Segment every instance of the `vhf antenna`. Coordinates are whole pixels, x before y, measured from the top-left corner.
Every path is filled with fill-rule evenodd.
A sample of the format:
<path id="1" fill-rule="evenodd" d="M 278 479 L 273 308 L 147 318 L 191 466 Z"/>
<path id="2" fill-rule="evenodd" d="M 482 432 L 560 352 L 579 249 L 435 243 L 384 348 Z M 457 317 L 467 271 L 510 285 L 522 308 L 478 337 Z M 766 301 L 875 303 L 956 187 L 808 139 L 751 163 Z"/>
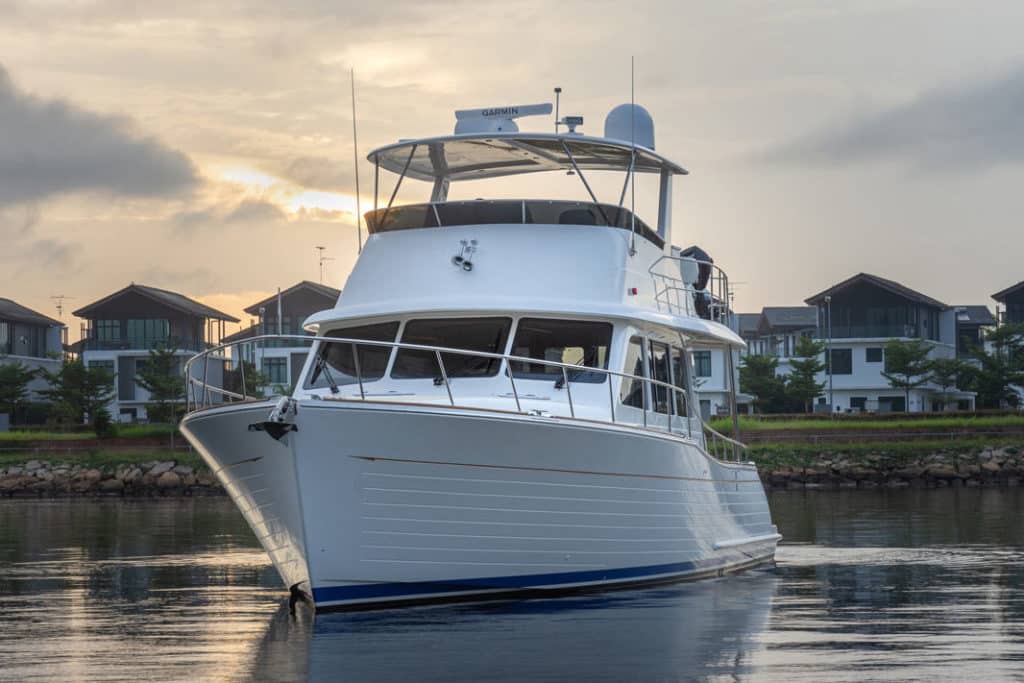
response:
<path id="1" fill-rule="evenodd" d="M 360 198 L 359 167 L 356 111 L 355 83 L 354 68 L 350 70 L 351 82 L 352 126 L 353 128 L 353 146 L 355 177 L 357 226 L 357 238 L 358 240 L 357 253 L 361 254 L 362 239 L 361 234 L 361 222 L 362 218 Z"/>
<path id="2" fill-rule="evenodd" d="M 55 301 L 55 307 L 58 313 L 58 319 L 61 319 L 64 308 L 64 301 L 76 298 L 66 295 L 60 294 L 50 296 L 51 299 Z"/>
<path id="3" fill-rule="evenodd" d="M 560 102 L 560 96 L 562 91 L 562 87 L 555 87 L 554 90 L 556 102 L 555 105 L 555 115 L 554 126 L 555 134 L 557 135 L 559 131 L 560 120 L 559 116 Z"/>
<path id="4" fill-rule="evenodd" d="M 631 127 L 631 141 L 633 158 L 635 159 L 636 152 L 635 131 L 635 56 L 631 56 L 631 105 L 630 109 Z M 630 176 L 631 194 L 631 236 L 630 255 L 636 255 L 635 200 L 635 172 Z"/>
<path id="5" fill-rule="evenodd" d="M 315 249 L 319 251 L 319 256 L 318 258 L 319 262 L 320 280 L 320 284 L 323 284 L 323 278 L 324 266 L 325 262 L 335 260 L 334 258 L 325 256 L 324 253 L 326 250 L 326 246 L 316 246 Z"/>

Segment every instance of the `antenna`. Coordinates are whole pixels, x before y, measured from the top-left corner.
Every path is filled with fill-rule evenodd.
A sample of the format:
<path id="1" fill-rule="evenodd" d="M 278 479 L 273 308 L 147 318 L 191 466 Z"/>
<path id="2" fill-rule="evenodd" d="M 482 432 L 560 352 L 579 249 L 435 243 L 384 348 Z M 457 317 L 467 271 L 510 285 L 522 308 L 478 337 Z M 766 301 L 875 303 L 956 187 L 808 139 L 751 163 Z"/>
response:
<path id="1" fill-rule="evenodd" d="M 64 301 L 74 299 L 75 297 L 70 296 L 62 294 L 57 295 L 51 295 L 50 298 L 55 301 L 55 307 L 58 313 L 58 319 L 62 318 L 64 307 Z"/>
<path id="2" fill-rule="evenodd" d="M 557 136 L 560 123 L 559 117 L 560 103 L 560 96 L 562 91 L 562 87 L 555 87 L 554 90 L 556 102 L 555 105 L 555 110 L 554 131 Z"/>
<path id="3" fill-rule="evenodd" d="M 351 82 L 352 124 L 353 130 L 353 146 L 355 177 L 356 194 L 357 234 L 358 244 L 357 249 L 357 253 L 361 254 L 362 239 L 361 234 L 361 222 L 362 216 L 361 212 L 358 153 L 357 125 L 354 68 L 350 70 Z M 321 284 L 322 282 L 322 272 L 321 274 Z"/>
<path id="4" fill-rule="evenodd" d="M 635 56 L 631 56 L 631 96 L 630 123 L 632 153 L 635 159 L 636 152 L 635 131 Z M 632 173 L 630 177 L 631 193 L 631 238 L 630 251 L 631 255 L 636 254 L 635 203 L 635 178 L 636 174 Z"/>
<path id="5" fill-rule="evenodd" d="M 336 260 L 331 257 L 326 257 L 324 254 L 327 248 L 328 247 L 322 246 L 317 246 L 314 248 L 320 252 L 318 257 L 320 276 L 319 282 L 323 285 L 323 276 L 324 266 L 325 262 Z"/>

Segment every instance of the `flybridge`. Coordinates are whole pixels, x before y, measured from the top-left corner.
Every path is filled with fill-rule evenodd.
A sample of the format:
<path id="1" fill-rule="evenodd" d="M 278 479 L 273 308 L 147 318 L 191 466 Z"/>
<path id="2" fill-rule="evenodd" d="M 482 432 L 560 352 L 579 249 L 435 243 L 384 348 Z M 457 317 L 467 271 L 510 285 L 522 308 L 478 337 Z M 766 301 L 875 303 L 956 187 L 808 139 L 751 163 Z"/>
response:
<path id="1" fill-rule="evenodd" d="M 457 110 L 455 114 L 457 123 L 455 129 L 455 134 L 497 132 L 518 132 L 518 127 L 514 120 L 521 117 L 528 116 L 549 115 L 552 111 L 552 106 L 549 102 L 540 104 L 522 105 L 461 110 Z"/>

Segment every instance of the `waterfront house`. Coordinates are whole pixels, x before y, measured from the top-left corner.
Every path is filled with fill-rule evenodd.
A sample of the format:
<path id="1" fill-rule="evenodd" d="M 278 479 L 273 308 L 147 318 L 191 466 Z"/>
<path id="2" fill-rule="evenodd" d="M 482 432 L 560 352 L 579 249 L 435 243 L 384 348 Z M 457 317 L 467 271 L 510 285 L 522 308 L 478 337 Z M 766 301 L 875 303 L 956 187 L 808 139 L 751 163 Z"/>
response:
<path id="1" fill-rule="evenodd" d="M 146 403 L 150 400 L 149 393 L 136 384 L 137 373 L 148 361 L 150 351 L 159 348 L 173 348 L 180 359 L 178 373 L 185 360 L 216 343 L 224 336 L 224 327 L 227 322 L 238 323 L 238 319 L 178 293 L 153 287 L 133 283 L 124 288 L 75 311 L 74 315 L 83 319 L 81 338 L 74 346 L 87 366 L 106 368 L 115 374 L 116 395 L 110 407 L 111 414 L 119 421 L 127 422 L 146 419 Z M 222 364 L 214 363 L 203 369 L 212 383 L 221 383 Z"/>
<path id="2" fill-rule="evenodd" d="M 300 335 L 305 334 L 301 324 L 313 313 L 334 307 L 341 291 L 322 284 L 304 280 L 280 292 L 255 303 L 243 310 L 253 317 L 248 327 L 223 339 L 223 343 L 235 343 L 260 335 L 271 334 Z M 271 384 L 265 390 L 266 394 L 291 389 L 299 377 L 307 357 L 310 342 L 301 341 L 285 342 L 278 340 L 239 345 L 237 353 L 232 353 L 232 358 L 243 358 L 261 370 Z"/>
<path id="3" fill-rule="evenodd" d="M 975 351 L 985 347 L 985 332 L 997 324 L 997 319 L 986 305 L 964 305 L 953 307 L 955 313 L 957 357 L 968 362 L 975 362 Z"/>
<path id="4" fill-rule="evenodd" d="M 63 323 L 24 306 L 10 299 L 0 297 L 0 364 L 8 364 L 19 363 L 31 369 L 56 372 L 61 368 L 66 327 Z M 37 377 L 28 386 L 30 400 L 39 399 L 37 391 L 47 388 L 47 382 L 41 377 Z"/>
<path id="5" fill-rule="evenodd" d="M 1024 322 L 1024 280 L 992 295 L 992 298 L 1004 306 L 1000 312 L 999 319 L 1000 324 L 1019 323 Z"/>
<path id="6" fill-rule="evenodd" d="M 818 338 L 827 342 L 830 356 L 831 388 L 827 371 L 819 380 L 826 382 L 825 395 L 819 398 L 820 403 L 837 411 L 921 412 L 941 409 L 954 401 L 953 407 L 972 409 L 974 404 L 974 393 L 959 391 L 947 396 L 941 395 L 935 385 L 927 383 L 911 391 L 908 404 L 904 390 L 893 388 L 882 373 L 885 368 L 884 347 L 890 341 L 920 339 L 930 343 L 930 358 L 948 358 L 957 355 L 957 309 L 894 281 L 865 273 L 859 273 L 807 299 L 806 303 L 818 308 Z"/>

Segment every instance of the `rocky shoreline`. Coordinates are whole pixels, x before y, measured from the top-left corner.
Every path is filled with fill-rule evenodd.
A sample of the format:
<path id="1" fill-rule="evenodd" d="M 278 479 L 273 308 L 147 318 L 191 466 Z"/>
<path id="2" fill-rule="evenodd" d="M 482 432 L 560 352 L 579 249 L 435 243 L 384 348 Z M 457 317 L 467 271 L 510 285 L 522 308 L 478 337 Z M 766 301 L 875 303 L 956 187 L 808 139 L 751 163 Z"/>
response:
<path id="1" fill-rule="evenodd" d="M 981 487 L 1018 486 L 1024 481 L 1024 453 L 1016 447 L 984 448 L 977 452 L 966 453 L 953 451 L 939 452 L 917 457 L 903 457 L 882 452 L 855 456 L 825 453 L 819 454 L 802 464 L 759 463 L 761 477 L 766 489 L 815 489 L 836 490 L 840 489 Z"/>
<path id="2" fill-rule="evenodd" d="M 106 497 L 128 496 L 135 497 L 223 495 L 223 489 L 210 471 L 167 460 L 94 467 L 35 459 L 23 464 L 10 465 L 0 469 L 0 497 L 55 497 L 59 496 Z"/>

